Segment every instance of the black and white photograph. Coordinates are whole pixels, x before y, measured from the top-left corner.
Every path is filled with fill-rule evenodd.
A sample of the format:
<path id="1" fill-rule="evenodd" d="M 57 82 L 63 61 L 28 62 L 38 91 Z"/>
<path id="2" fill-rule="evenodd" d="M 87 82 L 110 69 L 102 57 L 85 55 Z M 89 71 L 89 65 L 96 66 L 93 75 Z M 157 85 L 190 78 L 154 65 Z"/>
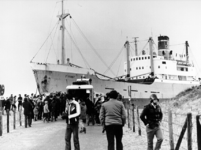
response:
<path id="1" fill-rule="evenodd" d="M 0 0 L 0 115 L 0 150 L 7 150 L 128 150 L 201 150 L 201 42 L 201 21 L 200 17 L 201 11 L 201 0 L 195 0 Z"/>

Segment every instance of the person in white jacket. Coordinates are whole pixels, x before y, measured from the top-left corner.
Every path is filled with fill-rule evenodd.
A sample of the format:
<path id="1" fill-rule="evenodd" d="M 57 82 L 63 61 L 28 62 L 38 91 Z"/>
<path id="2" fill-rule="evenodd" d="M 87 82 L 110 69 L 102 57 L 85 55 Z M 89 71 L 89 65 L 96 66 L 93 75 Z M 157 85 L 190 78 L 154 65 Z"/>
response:
<path id="1" fill-rule="evenodd" d="M 67 99 L 66 111 L 68 115 L 68 118 L 66 120 L 67 125 L 65 137 L 66 147 L 65 145 L 65 150 L 71 150 L 71 135 L 73 132 L 73 136 L 74 146 L 75 150 L 80 150 L 79 137 L 79 116 L 81 111 L 80 109 L 80 105 L 69 93 L 67 96 L 68 101 Z"/>

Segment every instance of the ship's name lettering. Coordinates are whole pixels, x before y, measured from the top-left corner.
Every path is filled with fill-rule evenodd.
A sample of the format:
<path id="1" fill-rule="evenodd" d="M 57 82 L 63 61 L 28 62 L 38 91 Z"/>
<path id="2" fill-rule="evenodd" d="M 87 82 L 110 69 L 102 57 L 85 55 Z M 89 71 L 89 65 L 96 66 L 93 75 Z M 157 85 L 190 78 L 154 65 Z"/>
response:
<path id="1" fill-rule="evenodd" d="M 64 77 L 69 78 L 74 78 L 74 76 L 67 75 Z"/>

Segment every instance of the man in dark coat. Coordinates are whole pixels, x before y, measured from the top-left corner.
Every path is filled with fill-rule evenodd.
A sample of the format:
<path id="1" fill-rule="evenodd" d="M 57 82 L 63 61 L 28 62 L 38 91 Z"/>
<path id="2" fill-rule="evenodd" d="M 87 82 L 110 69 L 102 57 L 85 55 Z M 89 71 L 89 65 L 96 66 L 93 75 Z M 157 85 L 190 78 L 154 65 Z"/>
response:
<path id="1" fill-rule="evenodd" d="M 31 127 L 32 117 L 32 107 L 28 99 L 26 98 L 24 98 L 23 106 L 24 110 L 25 120 L 25 128 L 27 128 L 27 121 L 30 128 Z"/>
<path id="2" fill-rule="evenodd" d="M 21 94 L 19 94 L 18 101 L 18 112 L 19 110 L 19 109 L 22 105 L 22 98 Z"/>
<path id="3" fill-rule="evenodd" d="M 153 143 L 154 135 L 156 136 L 157 140 L 157 142 L 154 150 L 160 150 L 161 145 L 163 140 L 163 137 L 162 132 L 160 126 L 161 120 L 162 122 L 163 114 L 161 108 L 158 104 L 159 103 L 159 99 L 157 98 L 156 94 L 152 94 L 150 97 L 151 101 L 150 100 L 150 104 L 146 105 L 143 110 L 140 117 L 144 124 L 145 124 L 147 133 L 147 140 L 148 146 L 147 150 L 153 150 Z"/>
<path id="4" fill-rule="evenodd" d="M 5 108 L 7 115 L 10 114 L 11 104 L 10 99 L 8 97 L 5 102 Z"/>
<path id="5" fill-rule="evenodd" d="M 95 110 L 93 102 L 89 99 L 89 98 L 88 96 L 85 100 L 86 105 L 87 109 L 86 111 L 87 117 L 87 124 L 88 126 L 91 121 L 94 126 L 95 122 L 94 118 L 95 112 Z"/>

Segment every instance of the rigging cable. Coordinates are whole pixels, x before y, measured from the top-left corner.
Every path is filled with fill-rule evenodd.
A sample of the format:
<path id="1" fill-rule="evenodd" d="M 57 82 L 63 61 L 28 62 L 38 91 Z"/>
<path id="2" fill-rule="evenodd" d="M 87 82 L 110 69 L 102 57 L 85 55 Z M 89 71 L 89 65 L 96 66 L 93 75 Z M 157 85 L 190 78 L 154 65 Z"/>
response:
<path id="1" fill-rule="evenodd" d="M 51 35 L 53 31 L 56 26 L 57 24 L 58 26 L 59 20 L 55 25 L 51 32 L 50 32 L 48 36 L 44 42 L 41 46 L 39 50 L 38 51 L 31 60 L 31 63 L 32 61 L 36 56 L 44 45 L 48 39 Z"/>
<path id="2" fill-rule="evenodd" d="M 89 41 L 83 33 L 79 27 L 76 23 L 73 18 L 70 19 L 73 19 L 73 22 L 76 26 L 82 35 L 85 39 L 86 41 L 92 49 L 93 51 L 94 49 L 94 51 L 99 58 L 106 67 L 109 68 L 105 62 L 102 58 L 98 53 L 96 50 Z M 115 76 L 114 72 L 111 70 L 110 70 L 113 75 Z"/>
<path id="3" fill-rule="evenodd" d="M 198 76 L 200 76 L 201 74 L 201 69 L 200 69 L 198 64 L 194 56 L 190 47 L 189 45 L 190 53 L 191 54 L 193 58 L 192 60 L 191 58 L 192 64 L 194 59 L 196 67 L 195 68 Z M 193 65 L 194 65 L 194 64 L 193 63 Z"/>
<path id="4" fill-rule="evenodd" d="M 58 55 L 57 57 L 56 51 L 54 47 L 54 44 L 53 47 L 54 51 L 57 61 L 58 59 Z M 52 36 L 51 38 L 52 42 L 53 42 Z"/>
<path id="5" fill-rule="evenodd" d="M 123 58 L 122 56 L 121 59 L 118 69 L 116 76 L 117 77 L 119 73 L 119 71 Z"/>
<path id="6" fill-rule="evenodd" d="M 82 54 L 80 50 L 74 41 L 72 37 L 66 28 L 66 31 L 73 43 L 79 52 L 81 56 L 85 63 L 85 65 L 86 63 L 88 67 L 91 68 L 90 66 Z"/>
<path id="7" fill-rule="evenodd" d="M 47 63 L 47 59 L 48 59 L 51 48 L 53 46 L 53 40 L 52 40 L 52 43 L 49 49 L 49 51 L 45 63 Z M 55 36 L 58 27 L 58 23 L 54 35 L 53 35 L 53 39 Z M 52 37 L 50 36 L 50 37 Z M 51 38 L 52 39 L 52 38 Z"/>
<path id="8" fill-rule="evenodd" d="M 130 56 L 134 56 L 132 52 L 133 51 L 130 51 Z M 131 48 L 134 52 L 134 49 L 131 45 L 130 43 L 130 45 Z"/>
<path id="9" fill-rule="evenodd" d="M 124 46 L 123 46 L 120 51 L 116 57 L 107 69 L 103 74 L 106 74 L 108 70 L 110 70 L 113 65 L 116 61 L 118 57 L 119 57 L 122 52 L 124 48 Z"/>
<path id="10" fill-rule="evenodd" d="M 74 42 L 75 43 L 77 43 L 75 38 L 74 37 L 71 26 L 71 21 L 69 21 L 70 35 L 71 35 Z M 70 44 L 71 50 L 71 58 L 73 62 L 73 56 L 72 43 L 73 43 L 71 39 L 71 46 Z M 68 23 L 66 19 L 67 24 L 68 26 Z"/>
<path id="11" fill-rule="evenodd" d="M 146 47 L 149 42 L 148 40 L 147 42 L 140 52 L 143 50 L 144 50 L 145 46 Z M 139 56 L 139 51 L 138 54 Z"/>

